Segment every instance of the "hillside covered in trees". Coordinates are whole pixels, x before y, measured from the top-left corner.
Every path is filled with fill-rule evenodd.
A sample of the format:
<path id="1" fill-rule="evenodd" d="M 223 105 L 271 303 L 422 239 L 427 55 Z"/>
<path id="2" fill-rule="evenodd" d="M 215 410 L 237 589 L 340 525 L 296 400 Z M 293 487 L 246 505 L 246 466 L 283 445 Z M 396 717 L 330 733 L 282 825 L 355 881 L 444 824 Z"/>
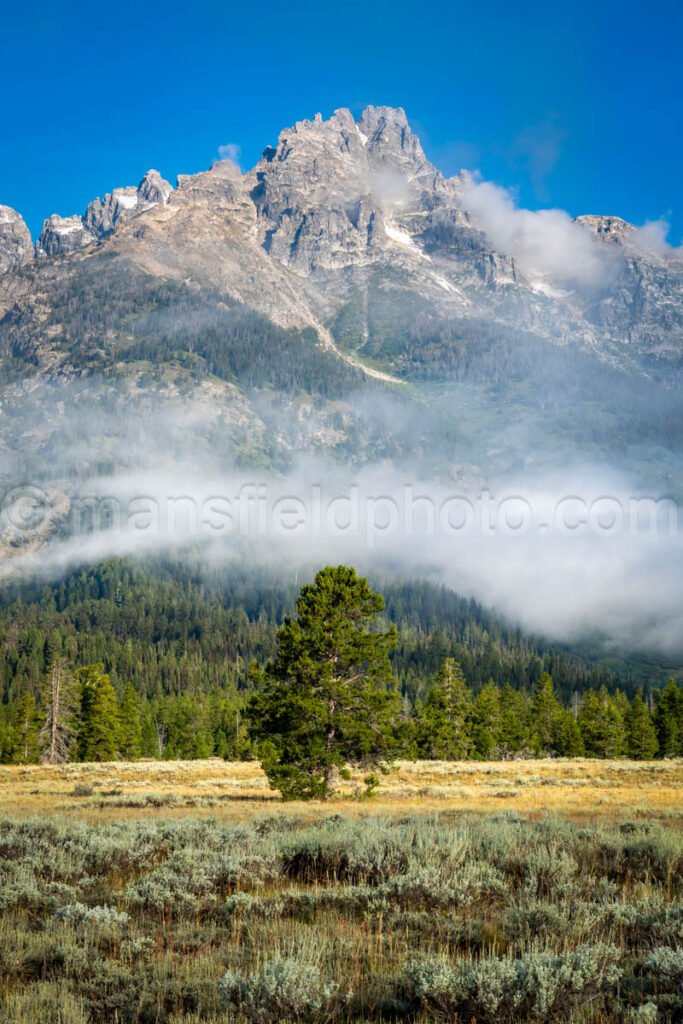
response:
<path id="1" fill-rule="evenodd" d="M 118 559 L 74 572 L 55 583 L 33 582 L 6 588 L 0 603 L 0 758 L 4 761 L 33 761 L 43 754 L 55 672 L 65 674 L 70 735 L 65 738 L 65 757 L 103 761 L 117 757 L 250 757 L 259 754 L 245 724 L 245 707 L 259 684 L 259 669 L 275 655 L 277 630 L 295 605 L 298 582 L 269 571 L 246 571 L 235 565 L 208 570 L 188 559 L 137 563 Z M 503 758 L 521 753 L 645 757 L 683 753 L 683 696 L 661 667 L 641 663 L 598 660 L 521 635 L 473 602 L 427 582 L 374 580 L 386 599 L 382 621 L 399 632 L 390 658 L 402 709 L 396 726 L 395 752 L 404 756 Z M 442 688 L 446 675 L 458 685 Z"/>

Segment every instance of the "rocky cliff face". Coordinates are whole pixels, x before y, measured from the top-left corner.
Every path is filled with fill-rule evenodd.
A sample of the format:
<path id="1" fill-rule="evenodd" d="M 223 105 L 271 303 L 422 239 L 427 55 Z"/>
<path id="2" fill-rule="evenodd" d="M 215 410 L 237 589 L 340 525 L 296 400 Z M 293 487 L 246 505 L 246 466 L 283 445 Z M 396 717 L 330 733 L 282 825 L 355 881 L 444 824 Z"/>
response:
<path id="1" fill-rule="evenodd" d="M 132 186 L 117 188 L 105 195 L 104 199 L 97 198 L 89 204 L 83 217 L 76 215 L 65 218 L 54 214 L 45 221 L 36 245 L 36 255 L 40 258 L 70 253 L 82 248 L 112 233 L 119 224 L 159 204 L 165 204 L 173 190 L 171 185 L 162 178 L 156 170 L 149 170 L 137 187 Z"/>
<path id="2" fill-rule="evenodd" d="M 266 150 L 261 160 L 249 177 L 254 180 L 251 194 L 257 209 L 262 246 L 275 258 L 303 275 L 404 256 L 427 259 L 406 227 L 421 217 L 419 235 L 427 233 L 431 222 L 430 213 L 436 205 L 452 211 L 455 225 L 457 192 L 427 160 L 417 137 L 412 133 L 403 110 L 368 107 L 356 124 L 349 110 L 339 110 L 326 122 L 318 114 L 314 120 L 301 122 L 281 133 L 277 146 Z"/>
<path id="3" fill-rule="evenodd" d="M 43 258 L 58 255 L 64 255 L 75 251 L 95 241 L 95 236 L 88 228 L 82 217 L 75 215 L 68 217 L 62 217 L 54 213 L 44 221 L 36 246 L 36 257 Z"/>
<path id="4" fill-rule="evenodd" d="M 154 276 L 208 285 L 285 326 L 313 327 L 323 345 L 352 361 L 379 360 L 390 374 L 415 362 L 423 333 L 440 338 L 438 359 L 445 358 L 446 336 L 473 337 L 484 323 L 491 332 L 526 332 L 555 344 L 575 344 L 630 372 L 656 373 L 677 380 L 683 360 L 683 262 L 679 253 L 662 246 L 617 217 L 582 216 L 575 225 L 590 247 L 610 253 L 611 278 L 586 289 L 562 286 L 516 259 L 514 246 L 496 248 L 470 202 L 472 182 L 465 172 L 448 179 L 429 162 L 402 109 L 369 106 L 357 120 L 344 108 L 325 120 L 319 115 L 285 129 L 252 170 L 243 174 L 227 160 L 200 174 L 180 176 L 176 191 L 153 170 L 135 187 L 118 188 L 90 203 L 83 217 L 48 217 L 35 249 L 41 264 L 98 243 Z M 27 236 L 12 210 L 13 220 L 0 225 L 0 258 L 6 290 L 10 288 L 11 270 L 28 260 Z"/>
<path id="5" fill-rule="evenodd" d="M 29 234 L 17 213 L 0 207 L 0 445 L 0 478 L 20 478 L 27 454 L 50 475 L 79 480 L 99 468 L 156 464 L 159 444 L 150 445 L 146 425 L 159 422 L 170 465 L 183 456 L 199 466 L 202 457 L 281 468 L 302 453 L 332 453 L 348 466 L 375 458 L 401 461 L 408 453 L 421 468 L 458 480 L 545 464 L 555 468 L 577 457 L 617 456 L 656 467 L 661 479 L 683 483 L 683 427 L 678 388 L 683 380 L 683 264 L 681 254 L 616 217 L 584 217 L 574 226 L 592 259 L 608 254 L 610 274 L 590 287 L 560 285 L 518 253 L 472 203 L 473 183 L 465 172 L 448 179 L 430 163 L 401 109 L 370 107 L 357 119 L 345 109 L 286 128 L 253 169 L 243 174 L 231 161 L 219 161 L 200 174 L 180 175 L 175 190 L 153 170 L 135 187 L 118 188 L 89 204 L 84 216 L 47 218 L 32 259 Z"/>
<path id="6" fill-rule="evenodd" d="M 0 275 L 19 267 L 31 260 L 33 253 L 33 248 L 30 233 L 23 219 L 16 211 L 9 207 L 0 205 Z"/>

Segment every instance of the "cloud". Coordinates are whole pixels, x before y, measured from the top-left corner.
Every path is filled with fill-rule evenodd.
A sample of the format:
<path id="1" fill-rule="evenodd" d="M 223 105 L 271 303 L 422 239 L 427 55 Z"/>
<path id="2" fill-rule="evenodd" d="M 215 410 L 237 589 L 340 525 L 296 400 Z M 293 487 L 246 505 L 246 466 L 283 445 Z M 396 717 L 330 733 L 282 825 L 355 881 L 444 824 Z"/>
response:
<path id="1" fill-rule="evenodd" d="M 52 575 L 113 555 L 141 556 L 167 550 L 204 551 L 207 567 L 236 558 L 248 564 L 269 563 L 283 571 L 312 569 L 336 560 L 356 565 L 364 572 L 422 576 L 473 597 L 534 633 L 566 641 L 599 640 L 611 651 L 655 650 L 675 658 L 683 654 L 680 578 L 683 571 L 683 542 L 675 506 L 673 524 L 667 502 L 659 501 L 656 521 L 649 513 L 647 500 L 634 477 L 601 467 L 579 466 L 534 478 L 512 476 L 484 488 L 473 484 L 450 485 L 380 461 L 356 470 L 307 456 L 285 474 L 276 476 L 260 471 L 222 472 L 209 464 L 204 472 L 168 459 L 166 465 L 82 482 L 68 516 L 69 528 L 42 549 L 29 549 L 0 564 L 0 580 L 33 573 Z"/>
<path id="2" fill-rule="evenodd" d="M 233 142 L 218 146 L 218 153 L 221 160 L 229 161 L 239 167 L 240 166 L 241 148 L 238 144 L 232 143 Z"/>
<path id="3" fill-rule="evenodd" d="M 463 204 L 475 223 L 488 237 L 494 249 L 514 258 L 522 271 L 528 278 L 543 280 L 564 288 L 591 290 L 604 288 L 613 282 L 620 268 L 622 258 L 618 249 L 605 247 L 587 227 L 576 222 L 564 210 L 552 209 L 533 211 L 517 207 L 511 193 L 500 186 L 471 177 L 463 190 Z"/>
<path id="4" fill-rule="evenodd" d="M 630 236 L 630 240 L 639 250 L 642 254 L 661 258 L 665 258 L 670 255 L 681 250 L 677 250 L 668 243 L 667 238 L 670 228 L 668 221 L 664 217 L 656 220 L 646 222 L 643 226 L 635 228 Z"/>
<path id="5" fill-rule="evenodd" d="M 404 174 L 390 168 L 368 170 L 366 180 L 367 186 L 371 189 L 374 199 L 382 205 L 401 206 L 410 196 L 410 185 Z"/>
<path id="6" fill-rule="evenodd" d="M 552 122 L 546 121 L 539 124 L 530 126 L 522 131 L 514 141 L 510 151 L 511 162 L 524 168 L 530 174 L 535 192 L 541 198 L 546 198 L 545 181 L 556 165 L 560 157 L 562 145 L 568 134 Z"/>

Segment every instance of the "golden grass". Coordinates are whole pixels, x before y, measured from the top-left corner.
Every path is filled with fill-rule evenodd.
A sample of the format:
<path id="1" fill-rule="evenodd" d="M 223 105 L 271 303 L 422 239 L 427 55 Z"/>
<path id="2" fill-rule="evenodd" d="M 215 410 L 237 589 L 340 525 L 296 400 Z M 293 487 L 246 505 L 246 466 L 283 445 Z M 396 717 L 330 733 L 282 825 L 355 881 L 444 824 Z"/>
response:
<path id="1" fill-rule="evenodd" d="M 476 812 L 517 811 L 527 815 L 550 813 L 574 818 L 624 816 L 668 818 L 683 816 L 683 759 L 649 762 L 578 760 L 491 762 L 398 762 L 383 779 L 377 796 L 367 801 L 352 799 L 362 791 L 361 772 L 345 783 L 333 801 L 325 803 L 285 803 L 270 789 L 258 763 L 231 763 L 216 759 L 200 761 L 150 761 L 50 766 L 0 766 L 0 815 L 14 817 L 59 813 L 98 823 L 131 817 L 162 818 L 192 813 L 230 819 L 287 813 L 313 820 L 333 812 L 352 815 L 426 813 L 463 810 Z M 91 786 L 93 795 L 78 796 L 75 787 Z M 160 806 L 144 803 L 151 796 Z"/>

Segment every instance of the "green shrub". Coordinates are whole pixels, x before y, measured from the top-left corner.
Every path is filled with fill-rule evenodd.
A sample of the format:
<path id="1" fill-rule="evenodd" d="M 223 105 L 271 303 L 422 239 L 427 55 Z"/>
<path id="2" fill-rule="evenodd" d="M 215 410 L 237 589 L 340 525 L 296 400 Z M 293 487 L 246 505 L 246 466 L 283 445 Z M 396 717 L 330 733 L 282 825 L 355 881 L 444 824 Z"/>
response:
<path id="1" fill-rule="evenodd" d="M 130 916 L 125 912 L 120 912 L 113 908 L 106 906 L 89 907 L 79 902 L 61 907 L 55 914 L 55 919 L 75 925 L 87 925 L 105 927 L 126 925 Z"/>
<path id="2" fill-rule="evenodd" d="M 338 987 L 335 983 L 323 980 L 319 968 L 315 965 L 293 957 L 278 957 L 265 963 L 257 973 L 248 976 L 227 971 L 220 983 L 220 990 L 226 1008 L 230 1011 L 238 1011 L 259 1024 L 267 1024 L 279 1020 L 293 1022 L 314 1020 L 327 1015 L 333 1002 L 338 997 Z"/>
<path id="3" fill-rule="evenodd" d="M 658 1024 L 660 1017 L 657 1005 L 651 1001 L 638 1007 L 629 1009 L 626 1014 L 625 1021 L 629 1024 Z"/>
<path id="4" fill-rule="evenodd" d="M 82 783 L 77 783 L 74 788 L 71 795 L 77 797 L 88 797 L 94 795 L 94 790 L 91 785 Z"/>
<path id="5" fill-rule="evenodd" d="M 566 954 L 555 954 L 542 951 L 527 953 L 519 957 L 492 957 L 453 965 L 442 957 L 415 961 L 407 966 L 404 977 L 405 988 L 409 997 L 424 1005 L 434 1016 L 459 1014 L 466 1019 L 473 1017 L 483 1024 L 511 1021 L 565 1021 L 570 1008 L 577 1011 L 600 996 L 606 1001 L 610 998 L 612 988 L 622 975 L 619 966 L 621 954 L 615 946 L 585 944 Z"/>

